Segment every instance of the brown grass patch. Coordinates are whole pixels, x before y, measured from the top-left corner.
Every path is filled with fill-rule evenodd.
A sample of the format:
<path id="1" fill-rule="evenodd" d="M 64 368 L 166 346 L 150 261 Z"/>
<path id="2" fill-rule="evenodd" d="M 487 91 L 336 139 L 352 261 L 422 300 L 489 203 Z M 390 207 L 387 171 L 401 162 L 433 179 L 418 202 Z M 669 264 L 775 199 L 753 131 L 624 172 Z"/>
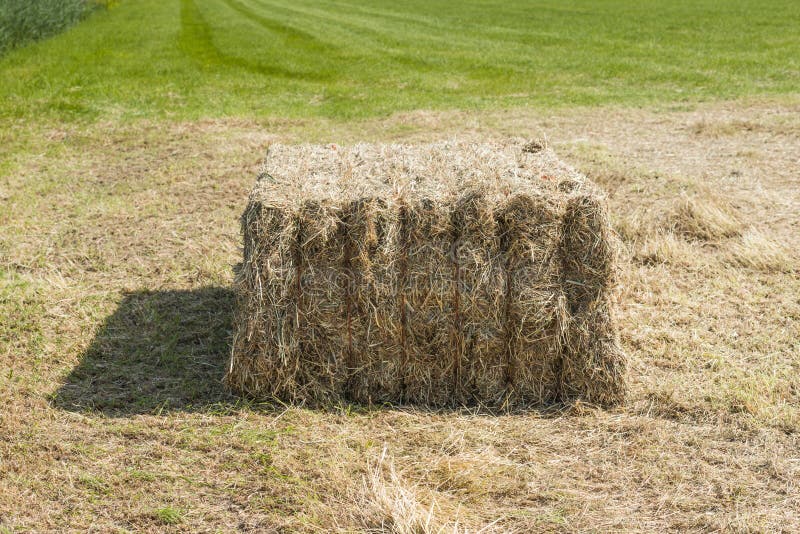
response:
<path id="1" fill-rule="evenodd" d="M 375 464 L 370 466 L 365 477 L 359 520 L 367 531 L 388 532 L 399 534 L 428 534 L 472 532 L 473 531 L 492 532 L 490 525 L 473 530 L 466 525 L 459 523 L 458 510 L 442 510 L 440 502 L 427 491 L 415 484 L 410 483 L 396 470 L 394 460 L 388 456 L 386 446 Z M 444 516 L 452 519 L 442 521 L 439 516 Z M 421 496 L 427 492 L 427 498 Z"/>
<path id="2" fill-rule="evenodd" d="M 731 206 L 727 203 L 717 198 L 709 192 L 690 195 L 684 194 L 676 201 L 669 219 L 669 223 L 675 232 L 688 237 L 708 241 L 712 241 L 739 235 L 742 229 L 742 224 L 737 218 Z"/>
<path id="3" fill-rule="evenodd" d="M 799 394 L 800 276 L 783 268 L 744 265 L 731 252 L 754 229 L 793 256 L 800 246 L 796 162 L 800 147 L 800 106 L 791 102 L 732 102 L 681 110 L 609 109 L 577 110 L 545 116 L 528 111 L 432 113 L 401 125 L 396 118 L 341 125 L 330 121 L 204 121 L 192 123 L 37 124 L 33 119 L 5 122 L 6 158 L 0 174 L 0 286 L 0 529 L 38 532 L 215 531 L 358 532 L 390 525 L 392 512 L 369 513 L 369 474 L 387 443 L 401 490 L 395 489 L 385 461 L 380 474 L 389 496 L 413 492 L 416 513 L 399 514 L 398 524 L 424 525 L 433 502 L 432 528 L 510 532 L 619 531 L 800 531 L 800 400 Z M 481 138 L 543 135 L 557 152 L 603 186 L 614 224 L 631 219 L 631 232 L 618 230 L 632 254 L 648 239 L 676 240 L 648 261 L 621 262 L 618 325 L 630 366 L 628 403 L 609 412 L 578 403 L 567 410 L 495 416 L 463 410 L 419 411 L 342 406 L 322 411 L 258 404 L 225 395 L 220 381 L 231 346 L 232 265 L 241 259 L 237 218 L 269 142 L 388 140 L 436 141 L 456 134 Z M 675 197 L 702 193 L 705 186 L 735 209 L 741 235 L 709 242 L 676 234 L 660 236 L 669 225 L 647 228 L 648 220 L 661 223 Z M 714 120 L 759 123 L 759 128 L 718 136 L 696 136 L 689 126 L 712 115 Z"/>
<path id="4" fill-rule="evenodd" d="M 646 264 L 669 263 L 681 265 L 692 265 L 697 263 L 702 254 L 694 244 L 670 232 L 658 233 L 646 237 L 643 241 L 634 246 L 635 250 L 633 257 L 636 261 Z"/>
<path id="5" fill-rule="evenodd" d="M 704 118 L 690 125 L 691 132 L 697 135 L 713 136 L 729 136 L 744 132 L 750 132 L 762 128 L 760 124 L 748 120 L 736 119 L 725 121 L 715 121 Z"/>
<path id="6" fill-rule="evenodd" d="M 799 270 L 800 260 L 792 255 L 790 250 L 783 244 L 776 241 L 763 232 L 754 228 L 749 228 L 735 241 L 728 245 L 729 256 L 727 261 L 740 266 L 761 270 L 767 272 L 789 273 Z"/>

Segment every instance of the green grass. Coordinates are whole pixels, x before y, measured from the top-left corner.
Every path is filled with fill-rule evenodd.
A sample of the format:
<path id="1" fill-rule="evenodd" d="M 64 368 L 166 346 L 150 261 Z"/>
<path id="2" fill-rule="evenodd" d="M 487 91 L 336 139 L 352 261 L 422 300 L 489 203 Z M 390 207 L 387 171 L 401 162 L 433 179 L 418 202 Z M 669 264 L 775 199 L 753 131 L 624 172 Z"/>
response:
<path id="1" fill-rule="evenodd" d="M 10 53 L 0 61 L 0 117 L 74 119 L 130 118 L 183 119 L 226 116 L 362 118 L 421 108 L 563 107 L 605 104 L 642 105 L 795 93 L 800 85 L 800 5 L 792 0 L 679 1 L 589 0 L 556 1 L 488 0 L 455 4 L 446 0 L 207 0 L 140 0 L 123 2 L 56 37 Z"/>
<path id="2" fill-rule="evenodd" d="M 93 0 L 3 0 L 0 4 L 0 54 L 6 51 L 23 45 L 29 42 L 49 37 L 63 30 L 76 23 L 100 3 Z"/>
<path id="3" fill-rule="evenodd" d="M 173 525 L 181 523 L 183 519 L 183 515 L 181 511 L 171 507 L 166 507 L 156 510 L 155 513 L 156 517 L 164 524 Z"/>

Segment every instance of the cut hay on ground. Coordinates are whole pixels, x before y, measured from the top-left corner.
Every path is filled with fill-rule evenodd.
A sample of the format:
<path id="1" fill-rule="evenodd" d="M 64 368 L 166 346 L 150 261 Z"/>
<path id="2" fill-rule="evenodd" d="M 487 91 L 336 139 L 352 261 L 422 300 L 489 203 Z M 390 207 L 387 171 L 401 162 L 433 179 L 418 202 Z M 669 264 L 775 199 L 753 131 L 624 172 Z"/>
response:
<path id="1" fill-rule="evenodd" d="M 243 217 L 244 261 L 236 281 L 239 305 L 227 383 L 235 390 L 257 397 L 316 404 L 347 399 L 365 403 L 415 403 L 438 406 L 478 404 L 503 407 L 535 405 L 576 398 L 600 404 L 620 402 L 625 392 L 625 359 L 619 347 L 613 317 L 614 252 L 608 222 L 596 188 L 544 149 L 524 150 L 521 143 L 500 144 L 358 145 L 346 149 L 316 146 L 273 146 Z"/>
<path id="2" fill-rule="evenodd" d="M 704 191 L 702 195 L 691 196 L 684 194 L 676 201 L 671 218 L 673 230 L 686 237 L 707 241 L 711 241 L 740 235 L 742 224 L 735 215 L 731 206 L 719 199 L 710 191 Z"/>

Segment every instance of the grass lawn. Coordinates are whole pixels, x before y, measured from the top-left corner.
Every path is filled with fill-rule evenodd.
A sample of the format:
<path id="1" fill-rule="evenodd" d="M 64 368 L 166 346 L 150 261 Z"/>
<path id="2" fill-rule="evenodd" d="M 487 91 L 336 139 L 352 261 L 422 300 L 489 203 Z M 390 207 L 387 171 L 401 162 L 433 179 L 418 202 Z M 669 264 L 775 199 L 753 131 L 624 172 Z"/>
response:
<path id="1" fill-rule="evenodd" d="M 543 107 L 606 104 L 643 104 L 692 101 L 794 92 L 800 84 L 800 41 L 795 36 L 800 23 L 800 5 L 790 0 L 768 0 L 639 2 L 631 0 L 507 1 L 491 0 L 454 3 L 446 0 L 353 1 L 275 0 L 141 0 L 120 3 L 61 35 L 0 59 L 0 116 L 13 117 L 93 118 L 106 117 L 189 119 L 226 116 L 360 118 L 422 108 L 466 109 L 529 106 Z"/>
<path id="2" fill-rule="evenodd" d="M 124 0 L 54 37 L 0 57 L 0 532 L 429 532 L 800 531 L 800 182 L 799 6 L 794 2 L 426 1 Z M 273 142 L 423 141 L 457 136 L 480 139 L 511 136 L 544 137 L 559 154 L 606 189 L 612 220 L 625 245 L 621 264 L 620 331 L 630 361 L 630 399 L 610 411 L 580 404 L 511 415 L 343 405 L 327 411 L 253 403 L 230 395 L 220 384 L 230 346 L 233 266 L 241 257 L 238 219 L 266 148 Z"/>

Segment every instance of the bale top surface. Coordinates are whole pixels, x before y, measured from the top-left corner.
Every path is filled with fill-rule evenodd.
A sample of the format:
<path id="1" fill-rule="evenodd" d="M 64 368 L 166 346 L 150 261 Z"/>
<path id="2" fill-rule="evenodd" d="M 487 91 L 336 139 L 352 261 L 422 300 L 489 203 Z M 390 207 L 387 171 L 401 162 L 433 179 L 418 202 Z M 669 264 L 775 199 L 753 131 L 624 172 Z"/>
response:
<path id="1" fill-rule="evenodd" d="M 389 144 L 359 144 L 347 147 L 332 145 L 271 145 L 257 184 L 250 199 L 266 206 L 287 206 L 310 200 L 334 204 L 354 198 L 375 197 L 389 199 L 443 198 L 467 189 L 480 190 L 488 201 L 514 193 L 556 195 L 572 193 L 591 187 L 579 173 L 558 159 L 552 151 L 516 140 L 491 143 L 444 142 L 417 145 Z"/>

